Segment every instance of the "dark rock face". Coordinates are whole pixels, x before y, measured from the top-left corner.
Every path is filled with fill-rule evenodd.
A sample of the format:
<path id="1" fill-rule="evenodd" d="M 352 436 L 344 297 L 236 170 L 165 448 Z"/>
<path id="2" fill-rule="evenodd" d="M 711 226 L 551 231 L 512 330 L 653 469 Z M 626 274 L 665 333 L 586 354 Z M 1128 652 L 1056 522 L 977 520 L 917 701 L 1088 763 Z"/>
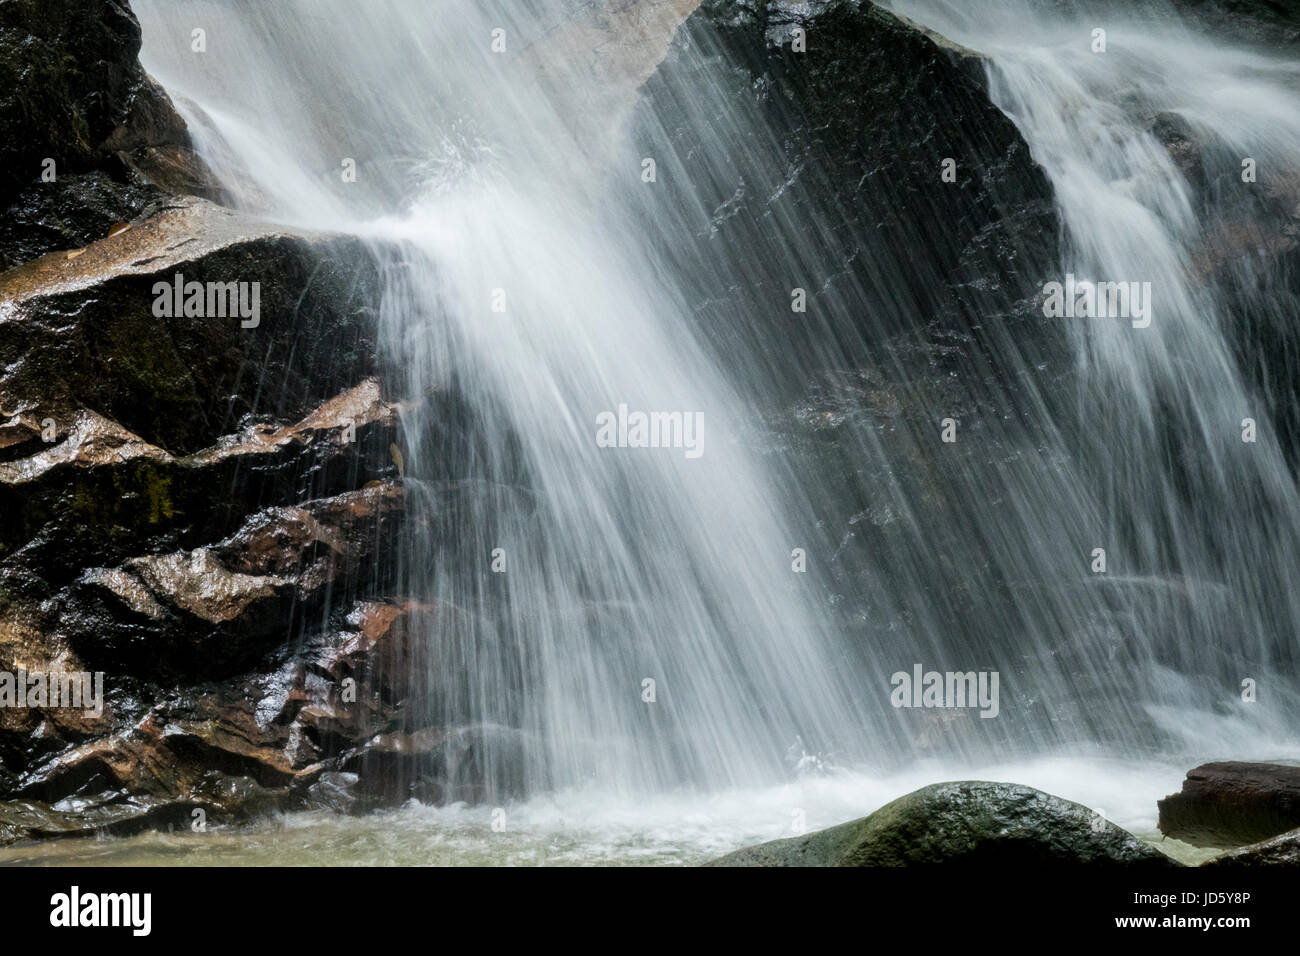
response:
<path id="1" fill-rule="evenodd" d="M 1217 868 L 1253 868 L 1261 866 L 1300 866 L 1300 828 L 1261 842 L 1230 851 L 1205 862 L 1203 866 Z"/>
<path id="2" fill-rule="evenodd" d="M 1206 764 L 1189 771 L 1181 791 L 1159 801 L 1159 829 L 1168 836 L 1199 846 L 1232 848 L 1263 841 L 1300 826 L 1300 767 L 1259 763 L 1224 762 Z"/>
<path id="3" fill-rule="evenodd" d="M 1276 47 L 1300 44 L 1300 14 L 1290 0 L 1174 0 L 1175 7 L 1209 32 L 1241 41 Z"/>
<path id="4" fill-rule="evenodd" d="M 989 361 L 1009 343 L 1012 355 L 1051 342 L 1042 330 L 1002 330 L 985 312 L 984 290 L 1008 287 L 1007 300 L 1037 293 L 1044 272 L 1055 265 L 1058 227 L 1049 184 L 1010 120 L 987 100 L 981 59 L 868 3 L 824 2 L 810 4 L 706 0 L 679 30 L 668 58 L 642 90 L 638 136 L 645 155 L 657 158 L 661 179 L 646 201 L 672 204 L 699 246 L 664 253 L 682 263 L 681 275 L 698 275 L 692 263 L 709 262 L 696 296 L 701 323 L 722 341 L 743 329 L 771 340 L 776 353 L 784 335 L 801 335 L 813 343 L 829 336 L 849 359 L 873 360 L 881 333 L 907 333 L 913 315 L 934 315 L 939 338 L 956 335 L 988 347 Z M 712 83 L 725 76 L 722 104 L 690 95 L 699 83 Z M 790 317 L 792 287 L 808 291 L 807 318 L 795 324 Z M 786 249 L 773 223 L 790 224 L 808 248 Z M 794 262 L 792 275 L 772 275 L 770 262 Z M 775 381 L 789 381 L 790 369 L 774 361 Z M 944 160 L 953 160 L 953 182 L 944 181 Z"/>
<path id="5" fill-rule="evenodd" d="M 333 495 L 394 470 L 390 455 L 396 414 L 381 402 L 374 378 L 373 314 L 367 304 L 375 294 L 376 272 L 360 243 L 339 237 L 290 236 L 193 199 L 71 256 L 58 252 L 0 277 L 0 327 L 4 327 L 0 406 L 8 419 L 0 462 L 0 502 L 15 517 L 0 532 L 0 555 L 14 574 L 21 570 L 60 588 L 84 569 L 127 559 L 141 544 L 190 550 L 234 532 L 251 509 Z M 259 283 L 262 309 L 256 328 L 246 328 L 238 315 L 159 318 L 153 312 L 155 282 L 171 283 L 178 272 L 187 280 Z M 68 541 L 78 542 L 78 562 L 68 561 Z"/>
<path id="6" fill-rule="evenodd" d="M 89 667 L 96 669 L 120 668 L 161 683 L 234 673 L 253 664 L 297 629 L 297 620 L 323 609 L 332 585 L 353 580 L 363 569 L 379 571 L 377 549 L 392 544 L 403 507 L 399 485 L 380 483 L 376 486 L 297 506 L 271 508 L 253 515 L 239 531 L 220 542 L 193 550 L 133 557 L 117 568 L 89 570 L 58 598 L 58 630 Z M 374 580 L 377 590 L 389 582 Z"/>
<path id="7" fill-rule="evenodd" d="M 331 370 L 340 367 L 372 374 L 375 346 L 367 315 L 367 255 L 360 241 L 335 237 L 285 234 L 205 202 L 181 199 L 151 218 L 75 253 L 55 253 L 6 274 L 0 287 L 0 322 L 4 327 L 0 399 L 6 410 L 22 409 L 57 419 L 77 407 L 97 411 L 176 455 L 200 450 L 236 426 L 245 415 L 301 416 L 330 396 Z M 157 316 L 158 284 L 174 283 L 179 273 L 187 284 L 222 285 L 237 283 L 257 288 L 260 313 L 255 324 L 235 314 L 234 295 L 227 296 L 226 317 L 185 316 Z"/>
<path id="8" fill-rule="evenodd" d="M 868 817 L 807 835 L 742 849 L 712 862 L 711 866 L 918 866 L 937 864 L 999 868 L 1070 864 L 1117 865 L 1156 868 L 1178 865 L 1169 858 L 1078 804 L 1021 785 L 968 781 L 932 785 L 898 799 Z"/>
<path id="9" fill-rule="evenodd" d="M 1300 14 L 1290 0 L 1162 0 L 1149 4 L 1134 4 L 1124 0 L 1033 0 L 1034 6 L 1068 16 L 1096 18 L 1114 12 L 1127 18 L 1152 19 L 1158 22 L 1167 22 L 1172 17 L 1203 32 L 1229 41 L 1276 49 L 1300 42 Z"/>
<path id="10" fill-rule="evenodd" d="M 409 405 L 393 401 L 377 356 L 377 309 L 382 283 L 375 252 L 353 237 L 287 230 L 182 194 L 211 191 L 170 101 L 137 64 L 140 29 L 124 0 L 0 0 L 0 239 L 0 628 L 0 694 L 13 694 L 17 676 L 92 674 L 103 695 L 71 706 L 43 691 L 0 709 L 0 841 L 238 822 L 271 811 L 318 805 L 357 813 L 409 799 L 479 801 L 519 790 L 522 742 L 510 728 L 450 723 L 422 675 L 434 665 L 424 637 L 434 616 L 458 611 L 404 599 L 396 563 L 415 527 L 427 538 L 443 515 L 412 516 L 402 472 L 405 412 L 421 431 L 459 427 L 449 395 L 428 395 Z"/>
<path id="11" fill-rule="evenodd" d="M 159 191 L 138 176 L 130 176 L 119 170 L 98 169 L 82 173 L 64 173 L 56 182 L 30 186 L 11 200 L 0 224 L 0 270 L 34 259 L 54 249 L 71 249 L 105 236 L 118 223 L 134 219 L 160 200 Z"/>
<path id="12" fill-rule="evenodd" d="M 149 206 L 177 188 L 209 191 L 208 177 L 191 151 L 188 133 L 164 91 L 144 73 L 137 59 L 141 43 L 140 27 L 126 0 L 8 0 L 0 6 L 0 207 L 6 209 L 0 235 L 0 271 L 52 249 L 79 246 L 105 235 L 114 224 L 136 218 Z"/>
<path id="13" fill-rule="evenodd" d="M 1007 548 L 1007 559 L 959 567 L 955 560 L 978 532 L 969 516 L 1002 509 L 1008 529 L 1017 527 L 1016 505 L 1005 494 L 1007 468 L 1026 470 L 1026 484 L 1050 485 L 1053 465 L 1043 452 L 1042 407 L 1066 417 L 1074 367 L 1064 328 L 1041 315 L 1041 284 L 1059 270 L 1059 223 L 1051 187 L 1013 123 L 989 101 L 982 59 L 869 3 L 706 0 L 679 30 L 668 58 L 643 88 L 633 169 L 646 157 L 657 159 L 657 182 L 644 188 L 645 202 L 661 217 L 666 204 L 678 218 L 674 247 L 661 250 L 676 274 L 696 278 L 689 292 L 698 325 L 728 369 L 744 354 L 759 357 L 730 376 L 735 383 L 761 383 L 747 396 L 762 422 L 752 440 L 796 462 L 801 482 L 822 484 L 810 499 L 826 503 L 807 535 L 822 556 L 816 571 L 842 628 L 871 653 L 866 669 L 908 633 L 961 633 L 973 668 L 1008 660 L 1011 643 L 1038 644 L 1042 635 L 1020 627 L 1009 577 L 1020 575 L 1025 543 Z M 1008 707 L 1004 720 L 967 722 L 973 735 L 997 733 L 1025 709 Z M 891 603 L 889 596 L 917 594 L 917 581 L 946 582 L 910 605 Z M 953 445 L 937 440 L 944 417 L 958 422 L 963 438 Z M 806 293 L 806 312 L 792 309 L 795 289 Z M 902 661 L 918 660 L 909 646 L 898 651 Z"/>
<path id="14" fill-rule="evenodd" d="M 0 672 L 103 672 L 104 698 L 100 714 L 41 700 L 0 712 L 0 840 L 191 825 L 197 809 L 215 825 L 316 803 L 360 811 L 406 798 L 479 799 L 513 784 L 510 768 L 485 768 L 482 742 L 505 729 L 431 726 L 435 709 L 425 697 L 421 620 L 443 611 L 394 598 L 396 563 L 408 522 L 401 473 L 401 408 L 384 397 L 377 372 L 373 305 L 379 296 L 376 261 L 360 243 L 346 237 L 287 232 L 197 200 L 185 200 L 73 254 L 55 253 L 0 276 L 0 323 L 5 329 L 0 394 L 0 497 L 7 519 L 0 529 Z M 259 322 L 247 328 L 239 315 L 155 315 L 153 285 L 181 272 L 188 281 L 257 281 L 261 290 Z"/>
<path id="15" fill-rule="evenodd" d="M 1294 156 L 1274 155 L 1265 150 L 1245 150 L 1206 125 L 1196 125 L 1175 112 L 1154 112 L 1135 105 L 1140 116 L 1186 178 L 1201 229 L 1191 262 L 1196 279 L 1219 292 L 1222 314 L 1229 318 L 1229 336 L 1238 365 L 1295 472 L 1300 466 L 1300 162 Z M 1269 4 L 1233 4 L 1234 12 L 1223 16 L 1237 25 L 1256 23 L 1246 8 L 1269 9 Z M 1292 43 L 1300 39 L 1300 11 L 1290 14 Z M 1191 5 L 1191 21 L 1195 26 L 1201 8 L 1215 8 L 1214 4 Z M 1242 161 L 1248 158 L 1256 165 L 1247 182 Z M 1274 37 L 1268 41 L 1272 55 L 1284 41 Z M 1215 37 L 1232 34 L 1216 26 L 1207 28 Z"/>
<path id="16" fill-rule="evenodd" d="M 152 102 L 164 95 L 149 83 L 137 60 L 141 42 L 140 26 L 128 4 L 115 0 L 88 2 L 84 0 L 9 0 L 0 11 L 0 26 L 6 47 L 0 60 L 5 76 L 3 169 L 6 177 L 20 177 L 22 167 L 50 155 L 87 166 L 115 145 L 132 145 L 132 133 L 141 134 L 135 145 L 148 145 Z M 137 109 L 140 129 L 127 128 Z"/>

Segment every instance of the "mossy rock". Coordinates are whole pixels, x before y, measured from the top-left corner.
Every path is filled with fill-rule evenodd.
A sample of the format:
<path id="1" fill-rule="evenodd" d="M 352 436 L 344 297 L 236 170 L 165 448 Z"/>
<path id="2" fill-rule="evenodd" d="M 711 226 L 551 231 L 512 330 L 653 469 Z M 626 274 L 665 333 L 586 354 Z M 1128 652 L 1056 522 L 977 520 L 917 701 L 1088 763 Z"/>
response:
<path id="1" fill-rule="evenodd" d="M 1065 864 L 1101 864 L 1152 867 L 1177 866 L 1174 861 L 1086 807 L 1029 787 L 1014 784 L 978 781 L 963 781 L 931 785 L 900 798 L 865 818 L 803 836 L 748 847 L 711 862 L 710 866 L 921 866 L 935 864 L 1002 867 Z"/>

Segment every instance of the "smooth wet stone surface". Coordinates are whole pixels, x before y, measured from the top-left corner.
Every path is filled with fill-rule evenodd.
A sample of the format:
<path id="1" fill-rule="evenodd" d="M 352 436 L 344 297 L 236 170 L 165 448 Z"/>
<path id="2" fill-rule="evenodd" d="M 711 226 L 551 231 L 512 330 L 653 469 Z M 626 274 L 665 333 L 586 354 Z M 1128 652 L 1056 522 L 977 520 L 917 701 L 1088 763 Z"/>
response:
<path id="1" fill-rule="evenodd" d="M 818 832 L 743 849 L 711 862 L 712 866 L 918 866 L 936 864 L 1000 867 L 1075 864 L 1101 864 L 1152 867 L 1175 865 L 1167 857 L 1085 807 L 1022 785 L 977 781 L 934 784 L 896 800 L 867 817 Z"/>

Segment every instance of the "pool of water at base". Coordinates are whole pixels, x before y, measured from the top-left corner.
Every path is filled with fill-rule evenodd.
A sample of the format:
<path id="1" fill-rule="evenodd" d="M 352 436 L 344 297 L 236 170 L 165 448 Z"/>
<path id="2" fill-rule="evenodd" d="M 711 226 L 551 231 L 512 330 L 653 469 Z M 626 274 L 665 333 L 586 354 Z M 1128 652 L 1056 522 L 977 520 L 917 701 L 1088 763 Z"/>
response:
<path id="1" fill-rule="evenodd" d="M 66 839 L 16 845 L 0 850 L 0 865 L 91 866 L 423 865 L 441 866 L 696 865 L 741 847 L 793 835 L 800 814 L 808 832 L 861 817 L 895 798 L 932 782 L 962 779 L 1000 780 L 1033 786 L 1089 806 L 1181 862 L 1196 865 L 1217 853 L 1163 838 L 1156 829 L 1156 800 L 1179 789 L 1189 764 L 1061 758 L 992 767 L 960 768 L 919 765 L 889 777 L 824 771 L 780 786 L 707 795 L 680 793 L 633 801 L 593 789 L 553 794 L 500 808 L 459 805 L 436 807 L 416 804 L 356 817 L 321 811 L 291 813 L 251 826 L 210 828 L 207 832 L 153 832 L 135 836 Z"/>

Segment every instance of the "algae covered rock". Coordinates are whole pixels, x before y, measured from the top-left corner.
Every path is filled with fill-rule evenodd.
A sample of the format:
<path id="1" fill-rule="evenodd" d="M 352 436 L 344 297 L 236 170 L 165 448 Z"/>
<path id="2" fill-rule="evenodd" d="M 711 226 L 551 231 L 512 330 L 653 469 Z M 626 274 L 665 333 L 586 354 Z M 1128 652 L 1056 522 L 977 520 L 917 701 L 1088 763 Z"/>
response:
<path id="1" fill-rule="evenodd" d="M 933 784 L 893 801 L 867 817 L 810 834 L 744 848 L 710 863 L 716 866 L 919 866 L 938 864 L 1002 867 L 1066 864 L 1101 864 L 1152 867 L 1177 865 L 1168 857 L 1079 804 L 1022 785 L 979 781 Z"/>

